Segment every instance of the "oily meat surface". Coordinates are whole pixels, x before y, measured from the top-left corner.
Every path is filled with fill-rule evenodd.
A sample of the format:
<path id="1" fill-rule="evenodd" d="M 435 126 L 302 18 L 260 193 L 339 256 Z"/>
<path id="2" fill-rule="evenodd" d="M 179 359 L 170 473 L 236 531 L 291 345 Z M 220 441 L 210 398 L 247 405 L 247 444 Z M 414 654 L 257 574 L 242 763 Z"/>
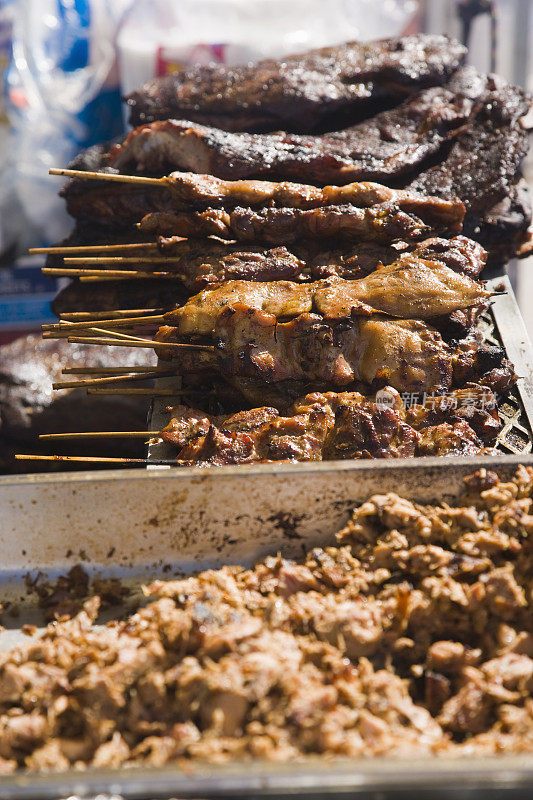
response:
<path id="1" fill-rule="evenodd" d="M 334 544 L 315 548 L 296 562 L 270 555 L 250 569 L 228 566 L 174 582 L 157 581 L 147 589 L 153 602 L 126 618 L 95 629 L 99 598 L 90 599 L 77 617 L 48 626 L 45 636 L 0 655 L 0 766 L 5 773 L 21 768 L 43 770 L 142 764 L 148 766 L 255 759 L 286 761 L 311 755 L 350 756 L 490 755 L 533 752 L 532 470 L 521 467 L 511 482 L 501 482 L 495 473 L 483 469 L 466 479 L 464 493 L 454 504 L 419 505 L 394 494 L 376 494 L 356 509 Z"/>
<path id="2" fill-rule="evenodd" d="M 366 43 L 348 42 L 337 46 L 321 48 L 275 60 L 267 59 L 246 66 L 200 65 L 152 80 L 126 98 L 131 110 L 130 121 L 133 125 L 171 117 L 181 117 L 211 124 L 230 130 L 274 130 L 284 127 L 295 130 L 313 129 L 341 112 L 357 117 L 372 103 L 390 103 L 421 87 L 443 84 L 459 66 L 465 54 L 464 46 L 443 36 L 418 34 L 410 36 Z"/>
<path id="3" fill-rule="evenodd" d="M 490 389 L 472 383 L 469 388 L 456 390 L 444 397 L 433 396 L 407 408 L 400 394 L 388 385 L 376 395 L 364 395 L 359 392 L 315 392 L 297 398 L 283 415 L 275 408 L 265 406 L 236 413 L 230 416 L 215 416 L 182 405 L 169 409 L 171 420 L 161 433 L 161 439 L 175 447 L 178 460 L 183 464 L 204 466 L 260 462 L 413 457 L 421 455 L 469 455 L 494 453 L 491 448 L 501 427 L 498 417 L 496 400 Z"/>
<path id="4" fill-rule="evenodd" d="M 239 302 L 274 315 L 279 319 L 287 318 L 314 311 L 329 319 L 349 319 L 351 315 L 381 313 L 400 318 L 430 319 L 479 304 L 489 296 L 481 284 L 447 267 L 441 262 L 424 261 L 412 255 L 405 255 L 391 265 L 381 267 L 366 277 L 350 281 L 335 277 L 311 283 L 297 283 L 281 280 L 270 282 L 228 281 L 213 289 L 203 291 L 189 299 L 185 305 L 165 315 L 165 323 L 176 325 L 180 334 L 208 335 L 213 333 L 218 315 L 227 308 L 231 308 Z"/>

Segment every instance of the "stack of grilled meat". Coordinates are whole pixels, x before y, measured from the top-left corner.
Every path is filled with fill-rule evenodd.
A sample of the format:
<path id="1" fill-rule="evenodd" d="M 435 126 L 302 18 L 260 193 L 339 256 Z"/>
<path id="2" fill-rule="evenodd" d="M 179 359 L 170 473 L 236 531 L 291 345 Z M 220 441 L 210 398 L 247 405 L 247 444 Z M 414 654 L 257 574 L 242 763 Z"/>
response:
<path id="1" fill-rule="evenodd" d="M 353 43 L 244 67 L 203 66 L 153 81 L 128 97 L 134 129 L 123 141 L 83 153 L 71 166 L 80 170 L 163 178 L 150 184 L 73 180 L 63 191 L 69 211 L 77 223 L 67 245 L 149 242 L 170 259 L 164 268 L 175 272 L 175 280 L 107 281 L 97 290 L 76 282 L 57 297 L 56 312 L 156 306 L 169 309 L 156 336 L 158 356 L 174 362 L 184 384 L 210 399 L 196 409 L 176 407 L 162 438 L 174 444 L 183 463 L 240 463 L 254 461 L 408 456 L 434 454 L 491 452 L 499 428 L 496 395 L 508 391 L 516 377 L 502 350 L 484 345 L 474 326 L 490 295 L 478 277 L 487 263 L 493 267 L 527 250 L 531 214 L 519 167 L 527 149 L 528 98 L 521 90 L 462 65 L 465 49 L 441 36 L 412 36 L 365 44 Z M 138 267 L 151 271 L 146 249 L 138 246 Z M 61 265 L 61 256 L 50 256 L 50 265 Z"/>

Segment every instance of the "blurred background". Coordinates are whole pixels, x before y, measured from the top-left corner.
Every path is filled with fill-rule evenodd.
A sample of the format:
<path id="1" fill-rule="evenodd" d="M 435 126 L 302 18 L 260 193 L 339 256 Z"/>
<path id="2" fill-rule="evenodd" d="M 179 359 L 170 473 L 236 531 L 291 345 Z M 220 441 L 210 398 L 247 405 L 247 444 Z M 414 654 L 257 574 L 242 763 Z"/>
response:
<path id="1" fill-rule="evenodd" d="M 216 62 L 235 64 L 352 39 L 368 40 L 419 31 L 448 33 L 470 44 L 469 62 L 484 71 L 496 71 L 509 80 L 533 89 L 533 0 L 327 0 L 187 0 L 0 0 L 0 297 L 0 343 L 7 343 L 53 319 L 49 304 L 61 284 L 41 276 L 42 257 L 32 258 L 25 255 L 27 247 L 58 243 L 71 229 L 62 201 L 57 197 L 58 181 L 48 177 L 48 167 L 66 165 L 79 150 L 122 134 L 126 126 L 121 96 L 147 80 L 188 64 Z M 511 274 L 530 334 L 533 338 L 533 305 L 528 299 L 533 295 L 533 260 L 510 265 Z M 532 179 L 532 157 L 526 166 Z"/>

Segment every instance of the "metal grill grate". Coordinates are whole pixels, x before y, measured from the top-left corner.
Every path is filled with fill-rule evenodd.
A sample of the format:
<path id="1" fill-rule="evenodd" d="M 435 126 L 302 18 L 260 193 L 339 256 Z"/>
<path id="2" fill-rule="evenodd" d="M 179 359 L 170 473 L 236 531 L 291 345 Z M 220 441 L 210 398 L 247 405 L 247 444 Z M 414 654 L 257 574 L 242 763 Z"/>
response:
<path id="1" fill-rule="evenodd" d="M 502 399 L 498 409 L 500 420 L 503 426 L 497 441 L 497 450 L 507 454 L 527 454 L 532 452 L 533 444 L 533 437 L 524 408 L 516 387 L 509 395 Z M 479 317 L 478 328 L 482 333 L 484 341 L 492 345 L 503 346 L 502 340 L 498 332 L 495 320 L 492 312 L 489 308 Z"/>

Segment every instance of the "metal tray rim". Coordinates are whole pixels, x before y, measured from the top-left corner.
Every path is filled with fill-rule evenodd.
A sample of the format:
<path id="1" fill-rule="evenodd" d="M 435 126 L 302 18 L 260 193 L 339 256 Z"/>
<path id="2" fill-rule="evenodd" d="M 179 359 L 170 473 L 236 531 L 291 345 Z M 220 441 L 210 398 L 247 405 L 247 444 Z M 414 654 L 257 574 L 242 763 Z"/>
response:
<path id="1" fill-rule="evenodd" d="M 252 761 L 221 765 L 198 764 L 185 771 L 175 766 L 149 768 L 137 767 L 99 770 L 91 769 L 81 773 L 17 774 L 0 778 L 0 798 L 54 800 L 60 796 L 114 793 L 130 799 L 185 797 L 276 797 L 280 791 L 307 798 L 327 791 L 352 795 L 389 789 L 416 790 L 445 788 L 533 788 L 533 757 L 526 755 L 502 755 L 497 756 L 421 757 L 373 757 L 354 759 L 339 758 L 325 759 L 315 756 L 290 763 Z"/>
<path id="2" fill-rule="evenodd" d="M 201 481 L 232 477 L 239 478 L 255 475 L 271 475 L 275 477 L 294 474 L 303 475 L 310 473 L 330 473 L 368 471 L 396 471 L 409 470 L 424 467 L 428 469 L 452 467 L 462 467 L 474 469 L 487 468 L 497 471 L 499 465 L 520 464 L 533 466 L 533 453 L 527 454 L 505 454 L 494 456 L 456 456 L 448 457 L 428 456 L 415 458 L 345 460 L 289 463 L 253 464 L 218 466 L 214 468 L 186 467 L 168 470 L 164 468 L 147 470 L 142 468 L 48 473 L 30 473 L 18 475 L 0 476 L 0 487 L 63 483 L 73 484 L 78 483 L 141 480 L 153 481 L 169 478 L 176 481 L 195 478 Z"/>

